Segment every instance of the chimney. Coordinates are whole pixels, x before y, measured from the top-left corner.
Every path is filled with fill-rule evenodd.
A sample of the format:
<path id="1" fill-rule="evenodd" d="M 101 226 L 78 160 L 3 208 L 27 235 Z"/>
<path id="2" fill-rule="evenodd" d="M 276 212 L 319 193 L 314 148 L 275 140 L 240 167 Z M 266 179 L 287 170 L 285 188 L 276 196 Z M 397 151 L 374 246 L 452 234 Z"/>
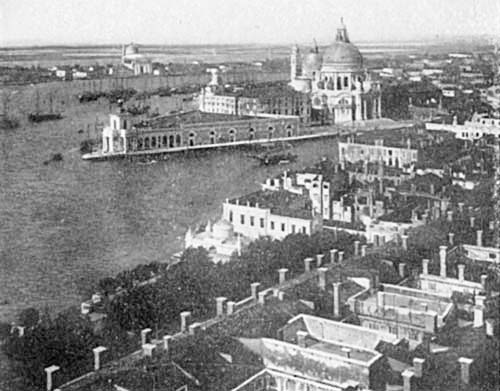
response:
<path id="1" fill-rule="evenodd" d="M 317 260 L 316 266 L 319 267 L 321 266 L 323 261 L 324 255 L 325 254 L 317 254 L 316 257 L 316 262 Z"/>
<path id="2" fill-rule="evenodd" d="M 307 332 L 302 330 L 298 330 L 296 334 L 297 340 L 297 344 L 299 347 L 306 348 L 306 339 L 308 335 L 308 333 Z"/>
<path id="3" fill-rule="evenodd" d="M 190 323 L 191 313 L 190 311 L 184 311 L 180 313 L 181 321 L 181 333 L 182 333 L 186 332 Z"/>
<path id="4" fill-rule="evenodd" d="M 228 316 L 233 314 L 234 312 L 235 302 L 233 301 L 228 301 L 227 304 L 227 314 Z"/>
<path id="5" fill-rule="evenodd" d="M 219 317 L 220 317 L 224 315 L 224 306 L 227 300 L 227 298 L 225 297 L 218 297 L 214 300 L 216 300 L 216 316 Z"/>
<path id="6" fill-rule="evenodd" d="M 280 301 L 284 301 L 285 297 L 285 292 L 283 291 L 278 291 L 278 300 Z"/>
<path id="7" fill-rule="evenodd" d="M 44 369 L 46 373 L 46 389 L 47 391 L 51 391 L 53 387 L 53 374 L 60 369 L 60 367 L 55 365 L 54 365 L 47 367 Z"/>
<path id="8" fill-rule="evenodd" d="M 152 331 L 152 329 L 150 328 L 146 328 L 141 330 L 141 346 L 149 342 L 148 336 Z"/>
<path id="9" fill-rule="evenodd" d="M 366 244 L 362 244 L 364 245 L 361 245 L 361 255 L 362 257 L 366 256 L 367 245 Z"/>
<path id="10" fill-rule="evenodd" d="M 453 246 L 454 244 L 454 233 L 450 232 L 449 234 L 448 232 L 448 241 L 450 246 Z"/>
<path id="11" fill-rule="evenodd" d="M 439 246 L 440 269 L 440 276 L 444 278 L 448 277 L 447 276 L 446 267 L 446 262 L 447 246 Z"/>
<path id="12" fill-rule="evenodd" d="M 476 245 L 480 247 L 482 247 L 483 243 L 482 245 L 482 237 L 483 231 L 481 230 L 477 230 L 476 233 Z"/>
<path id="13" fill-rule="evenodd" d="M 361 241 L 358 240 L 354 241 L 354 256 L 358 256 L 359 254 L 359 250 L 360 242 Z"/>
<path id="14" fill-rule="evenodd" d="M 475 305 L 473 309 L 474 318 L 473 321 L 473 327 L 476 328 L 483 327 L 484 323 L 484 306 L 480 305 Z"/>
<path id="15" fill-rule="evenodd" d="M 170 356 L 171 350 L 172 336 L 168 335 L 165 335 L 163 338 L 163 346 L 165 351 L 165 355 L 168 357 Z"/>
<path id="16" fill-rule="evenodd" d="M 430 186 L 430 194 L 434 195 L 435 191 L 435 187 L 434 184 L 431 183 Z"/>
<path id="17" fill-rule="evenodd" d="M 459 202 L 458 204 L 459 212 L 462 213 L 464 212 L 464 204 L 463 202 Z"/>
<path id="18" fill-rule="evenodd" d="M 422 259 L 422 274 L 427 275 L 428 275 L 428 269 L 429 259 Z"/>
<path id="19" fill-rule="evenodd" d="M 189 328 L 189 335 L 194 336 L 198 335 L 201 330 L 201 323 L 197 322 L 190 324 L 188 330 Z"/>
<path id="20" fill-rule="evenodd" d="M 482 288 L 486 293 L 487 289 L 487 285 L 488 275 L 486 274 L 483 274 L 480 276 Z"/>
<path id="21" fill-rule="evenodd" d="M 399 274 L 401 278 L 405 278 L 406 276 L 406 263 L 400 262 L 398 266 L 399 270 Z"/>
<path id="22" fill-rule="evenodd" d="M 309 257 L 307 258 L 305 258 L 304 261 L 305 272 L 307 273 L 311 271 L 311 265 L 314 259 Z"/>
<path id="23" fill-rule="evenodd" d="M 415 376 L 415 377 L 420 378 L 422 378 L 423 374 L 423 368 L 425 363 L 425 359 L 421 358 L 414 358 L 413 361 L 413 368 Z"/>
<path id="24" fill-rule="evenodd" d="M 107 348 L 102 346 L 99 346 L 93 349 L 94 357 L 94 370 L 97 371 L 101 368 L 100 367 L 101 362 L 100 357 L 101 353 L 102 353 L 107 350 Z"/>
<path id="25" fill-rule="evenodd" d="M 258 300 L 258 295 L 260 287 L 261 284 L 259 282 L 255 282 L 251 284 L 251 297 L 253 297 L 253 300 L 256 301 Z"/>
<path id="26" fill-rule="evenodd" d="M 403 250 L 407 251 L 408 249 L 408 235 L 403 235 L 401 236 L 402 242 L 402 244 Z"/>
<path id="27" fill-rule="evenodd" d="M 342 347 L 341 349 L 345 354 L 346 358 L 350 359 L 351 357 L 351 349 L 346 347 Z"/>
<path id="28" fill-rule="evenodd" d="M 474 228 L 475 222 L 475 218 L 474 216 L 470 216 L 470 227 L 473 228 Z"/>
<path id="29" fill-rule="evenodd" d="M 408 369 L 407 369 L 402 372 L 403 384 L 403 391 L 413 391 L 415 390 L 414 383 L 414 372 Z"/>
<path id="30" fill-rule="evenodd" d="M 143 345 L 142 346 L 143 357 L 153 357 L 155 353 L 156 345 L 154 344 L 148 343 Z"/>
<path id="31" fill-rule="evenodd" d="M 90 303 L 86 302 L 82 302 L 81 305 L 81 313 L 82 315 L 86 315 L 90 313 L 91 306 Z"/>
<path id="32" fill-rule="evenodd" d="M 325 267 L 322 267 L 318 268 L 318 287 L 323 290 L 327 289 L 326 288 L 326 274 L 328 270 L 329 269 Z"/>
<path id="33" fill-rule="evenodd" d="M 458 272 L 458 280 L 463 281 L 464 281 L 464 275 L 465 265 L 463 264 L 459 264 L 458 266 L 457 264 Z"/>
<path id="34" fill-rule="evenodd" d="M 485 323 L 486 329 L 486 335 L 489 337 L 494 337 L 495 335 L 495 329 L 496 325 L 495 323 L 495 319 L 489 318 L 491 319 L 486 319 Z"/>
<path id="35" fill-rule="evenodd" d="M 453 220 L 453 212 L 452 210 L 448 210 L 447 213 L 447 220 L 448 222 L 452 222 Z"/>
<path id="36" fill-rule="evenodd" d="M 264 290 L 266 291 L 260 291 L 258 294 L 258 301 L 259 303 L 264 305 L 266 303 L 266 299 L 268 295 L 268 291 Z"/>
<path id="37" fill-rule="evenodd" d="M 339 317 L 340 315 L 340 288 L 341 284 L 340 282 L 336 282 L 334 283 L 333 284 L 333 312 L 335 317 Z"/>
<path id="38" fill-rule="evenodd" d="M 336 249 L 331 249 L 330 252 L 330 260 L 331 264 L 335 263 L 336 261 L 336 255 L 338 250 Z"/>
<path id="39" fill-rule="evenodd" d="M 344 251 L 339 251 L 338 256 L 338 263 L 342 263 L 343 261 Z"/>
<path id="40" fill-rule="evenodd" d="M 279 276 L 279 285 L 281 285 L 285 283 L 286 281 L 286 275 L 288 271 L 288 269 L 286 268 L 282 268 L 278 270 Z"/>
<path id="41" fill-rule="evenodd" d="M 464 357 L 460 357 L 458 360 L 460 367 L 460 378 L 462 383 L 467 385 L 470 384 L 470 377 L 471 367 L 473 363 L 473 360 L 469 358 Z"/>
<path id="42" fill-rule="evenodd" d="M 377 294 L 377 307 L 379 308 L 383 308 L 384 306 L 384 292 L 380 291 L 378 291 Z"/>

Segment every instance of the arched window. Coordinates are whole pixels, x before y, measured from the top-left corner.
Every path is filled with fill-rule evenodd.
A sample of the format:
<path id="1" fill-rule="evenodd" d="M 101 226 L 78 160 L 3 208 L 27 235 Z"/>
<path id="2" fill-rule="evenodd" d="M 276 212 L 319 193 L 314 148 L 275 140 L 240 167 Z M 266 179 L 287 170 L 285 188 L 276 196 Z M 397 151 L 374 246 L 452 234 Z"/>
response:
<path id="1" fill-rule="evenodd" d="M 347 88 L 349 84 L 349 82 L 348 77 L 344 77 L 344 87 Z"/>
<path id="2" fill-rule="evenodd" d="M 178 133 L 176 136 L 176 144 L 177 146 L 181 146 L 182 144 L 181 136 Z"/>
<path id="3" fill-rule="evenodd" d="M 195 144 L 195 135 L 192 131 L 189 135 L 189 146 L 194 146 Z"/>
<path id="4" fill-rule="evenodd" d="M 342 89 L 342 83 L 340 75 L 338 78 L 337 76 L 337 88 L 338 90 Z"/>
<path id="5" fill-rule="evenodd" d="M 235 142 L 236 140 L 236 130 L 234 129 L 230 129 L 229 132 L 229 138 L 230 142 Z"/>
<path id="6" fill-rule="evenodd" d="M 143 148 L 143 140 L 142 138 L 138 138 L 137 143 L 137 147 L 139 150 Z"/>
<path id="7" fill-rule="evenodd" d="M 156 137 L 152 137 L 151 140 L 151 148 L 155 148 L 156 146 Z"/>
<path id="8" fill-rule="evenodd" d="M 216 140 L 216 135 L 215 131 L 211 130 L 209 135 L 210 141 L 211 144 L 215 144 Z"/>
<path id="9" fill-rule="evenodd" d="M 163 147 L 167 147 L 167 136 L 165 135 L 163 135 L 162 140 L 162 145 Z"/>
<path id="10" fill-rule="evenodd" d="M 274 130 L 275 129 L 271 126 L 269 126 L 268 129 L 268 138 L 271 139 L 273 138 Z"/>
<path id="11" fill-rule="evenodd" d="M 174 135 L 170 135 L 169 138 L 169 147 L 171 147 L 171 148 L 175 146 Z"/>
<path id="12" fill-rule="evenodd" d="M 145 149 L 149 149 L 150 147 L 150 142 L 149 137 L 145 137 L 144 140 L 144 147 Z"/>
<path id="13" fill-rule="evenodd" d="M 287 125 L 286 130 L 287 133 L 287 137 L 292 137 L 293 133 L 293 130 L 291 125 Z"/>
<path id="14" fill-rule="evenodd" d="M 255 137 L 255 130 L 252 128 L 250 128 L 249 131 L 249 140 L 253 140 Z"/>

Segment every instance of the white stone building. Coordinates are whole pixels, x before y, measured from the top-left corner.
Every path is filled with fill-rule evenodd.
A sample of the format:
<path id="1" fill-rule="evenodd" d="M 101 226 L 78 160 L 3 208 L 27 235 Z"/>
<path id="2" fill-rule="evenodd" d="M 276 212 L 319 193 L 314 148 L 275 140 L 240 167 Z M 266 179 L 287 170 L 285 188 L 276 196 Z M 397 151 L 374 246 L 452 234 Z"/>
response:
<path id="1" fill-rule="evenodd" d="M 381 92 L 379 84 L 372 81 L 363 68 L 363 58 L 357 47 L 350 42 L 346 27 L 341 21 L 341 25 L 337 30 L 336 41 L 321 54 L 316 46 L 309 54 L 302 57 L 297 46 L 292 49 L 291 62 L 291 86 L 298 91 L 310 93 L 312 100 L 312 107 L 331 123 L 346 123 L 381 118 Z"/>
<path id="2" fill-rule="evenodd" d="M 151 59 L 139 53 L 139 47 L 133 43 L 126 46 L 123 44 L 122 51 L 121 64 L 126 68 L 132 71 L 134 75 L 152 74 L 153 72 Z"/>

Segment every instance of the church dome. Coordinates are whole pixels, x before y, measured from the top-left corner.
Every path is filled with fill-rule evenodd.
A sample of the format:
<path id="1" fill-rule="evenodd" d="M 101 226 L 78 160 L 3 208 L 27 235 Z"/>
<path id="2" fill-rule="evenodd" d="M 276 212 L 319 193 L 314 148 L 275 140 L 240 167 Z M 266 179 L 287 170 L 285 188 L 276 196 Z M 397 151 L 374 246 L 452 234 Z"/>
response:
<path id="1" fill-rule="evenodd" d="M 326 49 L 324 56 L 324 65 L 327 66 L 336 67 L 340 69 L 347 69 L 358 70 L 362 69 L 363 63 L 363 59 L 361 54 L 359 50 L 353 44 L 349 43 L 340 42 L 336 42 Z"/>
<path id="2" fill-rule="evenodd" d="M 334 68 L 339 71 L 358 71 L 362 69 L 363 65 L 363 58 L 358 48 L 350 42 L 345 25 L 341 21 L 341 26 L 337 31 L 336 41 L 325 50 L 323 57 L 323 66 Z"/>
<path id="3" fill-rule="evenodd" d="M 319 71 L 321 68 L 323 60 L 322 55 L 319 53 L 312 51 L 305 56 L 303 60 L 303 68 L 304 72 L 311 73 L 315 71 Z"/>
<path id="4" fill-rule="evenodd" d="M 125 49 L 125 55 L 132 55 L 139 54 L 139 50 L 138 46 L 134 44 L 129 44 L 131 45 L 127 45 Z"/>
<path id="5" fill-rule="evenodd" d="M 233 235 L 233 228 L 231 224 L 231 223 L 226 220 L 222 219 L 215 223 L 213 227 L 213 237 L 219 240 L 225 240 L 231 238 Z"/>

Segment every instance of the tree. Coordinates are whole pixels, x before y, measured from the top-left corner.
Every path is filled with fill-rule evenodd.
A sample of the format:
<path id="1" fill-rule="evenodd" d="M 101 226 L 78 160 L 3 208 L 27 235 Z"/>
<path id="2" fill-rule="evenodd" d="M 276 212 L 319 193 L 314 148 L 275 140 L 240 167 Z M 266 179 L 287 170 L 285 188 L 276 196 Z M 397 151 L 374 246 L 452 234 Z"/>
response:
<path id="1" fill-rule="evenodd" d="M 39 322 L 40 320 L 40 315 L 38 310 L 34 308 L 28 308 L 21 311 L 18 317 L 19 324 L 27 328 L 32 328 L 36 326 Z"/>

